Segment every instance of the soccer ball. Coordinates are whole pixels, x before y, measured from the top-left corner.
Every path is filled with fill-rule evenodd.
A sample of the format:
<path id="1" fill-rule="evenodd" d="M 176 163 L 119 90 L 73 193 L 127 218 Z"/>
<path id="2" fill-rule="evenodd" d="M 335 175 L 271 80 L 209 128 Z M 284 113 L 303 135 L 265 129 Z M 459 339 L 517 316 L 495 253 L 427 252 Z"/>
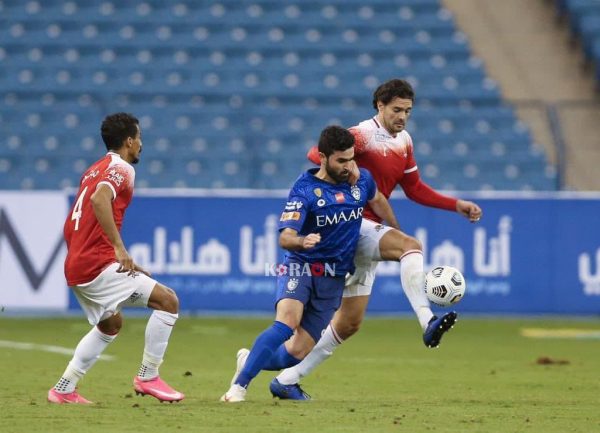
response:
<path id="1" fill-rule="evenodd" d="M 466 287 L 466 283 L 463 276 L 460 271 L 453 267 L 447 266 L 437 266 L 427 273 L 425 281 L 425 289 L 426 295 L 429 301 L 439 306 L 446 307 L 456 303 L 461 300 L 464 295 Z"/>

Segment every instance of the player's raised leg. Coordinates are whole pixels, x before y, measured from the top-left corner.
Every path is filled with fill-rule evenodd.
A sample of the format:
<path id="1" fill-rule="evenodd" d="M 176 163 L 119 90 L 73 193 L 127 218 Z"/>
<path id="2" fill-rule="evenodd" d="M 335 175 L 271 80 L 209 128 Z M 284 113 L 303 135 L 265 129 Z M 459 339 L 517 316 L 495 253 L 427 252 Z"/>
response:
<path id="1" fill-rule="evenodd" d="M 449 312 L 440 317 L 434 316 L 424 290 L 425 282 L 424 262 L 421 244 L 418 240 L 398 230 L 390 230 L 381 238 L 379 246 L 382 260 L 393 260 L 398 257 L 400 261 L 401 285 L 416 315 L 423 330 L 423 341 L 426 346 L 431 348 L 438 347 L 442 337 L 456 322 L 457 316 L 456 312 Z"/>
<path id="2" fill-rule="evenodd" d="M 81 339 L 76 348 L 74 354 L 65 371 L 57 383 L 48 393 L 48 401 L 52 403 L 90 404 L 92 402 L 79 395 L 76 389 L 77 384 L 92 367 L 106 348 L 116 337 L 122 325 L 122 315 L 118 313 L 100 322 L 95 326 Z"/>
<path id="3" fill-rule="evenodd" d="M 138 395 L 151 395 L 161 401 L 181 401 L 185 395 L 175 390 L 160 378 L 159 369 L 166 351 L 172 330 L 178 318 L 179 302 L 175 292 L 159 283 L 156 283 L 148 300 L 148 306 L 154 310 L 148 322 L 145 333 L 145 344 L 142 362 L 137 375 L 133 381 L 135 390 Z"/>

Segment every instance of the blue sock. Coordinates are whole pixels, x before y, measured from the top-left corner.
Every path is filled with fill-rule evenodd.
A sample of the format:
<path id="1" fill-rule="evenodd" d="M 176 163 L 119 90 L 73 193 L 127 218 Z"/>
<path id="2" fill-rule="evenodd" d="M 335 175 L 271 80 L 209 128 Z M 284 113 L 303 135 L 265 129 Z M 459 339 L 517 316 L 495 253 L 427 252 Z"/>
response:
<path id="1" fill-rule="evenodd" d="M 280 346 L 293 335 L 293 331 L 290 327 L 279 321 L 275 321 L 272 326 L 261 333 L 257 338 L 254 344 L 243 369 L 240 373 L 235 383 L 246 388 L 252 379 L 263 369 L 279 346 Z"/>
<path id="2" fill-rule="evenodd" d="M 276 371 L 291 367 L 299 363 L 301 360 L 296 358 L 289 354 L 285 347 L 285 344 L 281 344 L 277 349 L 267 363 L 262 369 L 265 370 Z"/>

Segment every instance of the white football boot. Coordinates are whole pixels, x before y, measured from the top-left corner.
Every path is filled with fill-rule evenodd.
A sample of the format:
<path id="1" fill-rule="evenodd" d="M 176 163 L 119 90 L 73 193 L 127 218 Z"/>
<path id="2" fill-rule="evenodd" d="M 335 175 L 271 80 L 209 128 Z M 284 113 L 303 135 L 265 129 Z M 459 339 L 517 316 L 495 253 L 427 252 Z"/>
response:
<path id="1" fill-rule="evenodd" d="M 245 401 L 245 397 L 247 390 L 243 387 L 234 383 L 230 388 L 220 399 L 220 401 L 228 403 L 234 403 L 241 402 Z"/>

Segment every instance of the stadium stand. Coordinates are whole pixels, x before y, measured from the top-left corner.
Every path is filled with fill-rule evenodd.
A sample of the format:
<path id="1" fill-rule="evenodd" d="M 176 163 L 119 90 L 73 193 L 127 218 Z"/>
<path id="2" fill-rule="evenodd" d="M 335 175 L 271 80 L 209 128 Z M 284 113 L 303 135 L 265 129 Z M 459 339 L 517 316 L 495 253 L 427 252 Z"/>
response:
<path id="1" fill-rule="evenodd" d="M 39 189 L 75 186 L 83 169 L 104 152 L 98 130 L 102 117 L 108 112 L 125 111 L 137 114 L 143 127 L 144 161 L 138 166 L 136 184 L 143 187 L 287 188 L 308 163 L 304 155 L 327 123 L 351 126 L 372 115 L 371 96 L 375 86 L 391 77 L 405 77 L 414 85 L 417 95 L 416 107 L 408 128 L 414 139 L 417 159 L 424 179 L 436 188 L 466 190 L 556 190 L 556 173 L 510 105 L 502 100 L 496 83 L 487 76 L 481 62 L 471 54 L 466 36 L 457 29 L 451 14 L 435 0 L 368 1 L 334 0 L 325 3 L 311 0 L 223 0 L 211 2 L 113 1 L 36 1 L 0 0 L 0 120 L 2 127 L 0 150 L 0 189 Z"/>
<path id="2" fill-rule="evenodd" d="M 560 14 L 568 19 L 571 30 L 574 36 L 581 40 L 582 47 L 587 59 L 594 65 L 597 80 L 600 84 L 600 0 L 555 0 Z"/>

